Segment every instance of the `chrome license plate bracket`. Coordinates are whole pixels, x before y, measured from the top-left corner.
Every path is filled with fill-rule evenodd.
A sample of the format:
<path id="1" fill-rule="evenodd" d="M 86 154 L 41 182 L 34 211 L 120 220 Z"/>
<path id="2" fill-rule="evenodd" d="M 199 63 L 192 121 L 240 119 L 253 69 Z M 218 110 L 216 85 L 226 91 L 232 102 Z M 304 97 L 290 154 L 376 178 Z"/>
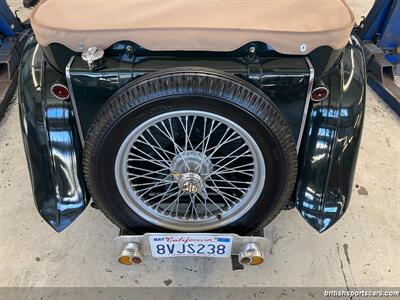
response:
<path id="1" fill-rule="evenodd" d="M 142 235 L 135 235 L 123 234 L 114 239 L 114 243 L 116 248 L 119 253 L 119 262 L 129 264 L 141 263 L 146 256 L 151 256 L 160 257 L 163 255 L 154 255 L 154 237 L 158 241 L 165 239 L 179 239 L 180 243 L 184 241 L 194 241 L 197 239 L 201 240 L 205 238 L 209 239 L 213 238 L 217 241 L 223 241 L 229 243 L 229 251 L 221 255 L 188 255 L 181 248 L 177 251 L 184 252 L 177 256 L 171 249 L 171 255 L 162 256 L 168 258 L 173 258 L 185 256 L 197 256 L 217 258 L 221 258 L 231 256 L 232 258 L 237 257 L 239 261 L 242 265 L 255 265 L 264 262 L 264 255 L 268 246 L 268 241 L 265 237 L 259 236 L 240 236 L 236 234 L 206 233 L 147 233 Z M 153 250 L 152 248 L 153 241 Z"/>

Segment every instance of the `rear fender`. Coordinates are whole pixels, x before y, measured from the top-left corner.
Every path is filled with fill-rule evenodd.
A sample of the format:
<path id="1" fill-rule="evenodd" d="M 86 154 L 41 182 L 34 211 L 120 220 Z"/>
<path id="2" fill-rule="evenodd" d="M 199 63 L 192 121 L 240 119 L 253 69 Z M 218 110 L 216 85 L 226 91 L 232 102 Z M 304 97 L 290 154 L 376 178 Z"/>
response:
<path id="1" fill-rule="evenodd" d="M 65 78 L 53 69 L 45 62 L 41 48 L 32 36 L 28 41 L 22 59 L 19 77 L 19 105 L 22 135 L 30 174 L 34 199 L 38 212 L 48 224 L 58 232 L 63 230 L 72 223 L 75 219 L 84 209 L 88 202 L 83 177 L 81 163 L 81 147 L 70 101 L 64 101 L 54 98 L 50 92 L 51 85 L 55 83 L 65 83 Z"/>
<path id="2" fill-rule="evenodd" d="M 302 142 L 299 161 L 299 174 L 296 195 L 296 206 L 306 221 L 319 232 L 325 231 L 339 220 L 347 209 L 350 199 L 355 169 L 361 138 L 364 117 L 366 81 L 364 55 L 359 40 L 355 37 L 351 37 L 349 45 L 344 49 L 341 61 L 336 68 L 320 79 L 329 86 L 330 92 L 329 98 L 321 102 L 311 104 L 309 110 Z"/>

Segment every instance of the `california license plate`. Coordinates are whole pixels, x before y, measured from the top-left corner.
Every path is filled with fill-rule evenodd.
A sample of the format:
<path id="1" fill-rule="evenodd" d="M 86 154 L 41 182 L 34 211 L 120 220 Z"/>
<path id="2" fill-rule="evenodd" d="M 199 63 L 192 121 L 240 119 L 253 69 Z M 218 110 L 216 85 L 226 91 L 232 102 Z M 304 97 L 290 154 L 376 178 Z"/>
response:
<path id="1" fill-rule="evenodd" d="M 232 241 L 232 237 L 223 235 L 181 235 L 178 234 L 174 235 L 153 235 L 149 236 L 152 255 L 154 257 L 181 257 L 185 256 L 206 257 L 228 257 L 231 255 Z"/>

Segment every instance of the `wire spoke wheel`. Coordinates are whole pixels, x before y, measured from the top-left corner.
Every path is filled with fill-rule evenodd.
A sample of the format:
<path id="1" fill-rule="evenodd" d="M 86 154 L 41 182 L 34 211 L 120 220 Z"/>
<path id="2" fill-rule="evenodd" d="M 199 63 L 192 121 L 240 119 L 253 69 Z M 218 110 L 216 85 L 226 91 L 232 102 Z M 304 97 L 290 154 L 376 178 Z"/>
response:
<path id="1" fill-rule="evenodd" d="M 137 127 L 126 137 L 118 151 L 115 163 L 115 176 L 118 188 L 126 203 L 138 214 L 151 223 L 174 230 L 189 231 L 211 230 L 232 223 L 251 209 L 261 194 L 264 185 L 266 173 L 264 159 L 260 149 L 254 139 L 238 124 L 217 114 L 204 111 L 183 110 L 160 114 L 148 120 Z"/>

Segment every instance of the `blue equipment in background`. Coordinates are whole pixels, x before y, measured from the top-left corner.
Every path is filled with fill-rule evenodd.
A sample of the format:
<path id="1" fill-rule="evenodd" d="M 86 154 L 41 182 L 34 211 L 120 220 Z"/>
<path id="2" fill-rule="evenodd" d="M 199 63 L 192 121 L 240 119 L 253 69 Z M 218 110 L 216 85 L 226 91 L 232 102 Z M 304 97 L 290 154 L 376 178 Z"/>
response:
<path id="1" fill-rule="evenodd" d="M 23 25 L 20 21 L 11 11 L 5 0 L 0 0 L 0 119 L 1 119 L 7 107 L 10 100 L 14 94 L 17 84 L 17 69 L 23 48 L 30 33 L 30 29 Z"/>
<path id="2" fill-rule="evenodd" d="M 368 83 L 400 117 L 400 0 L 375 0 L 374 5 L 368 15 L 360 25 L 358 33 L 360 37 L 363 41 L 368 73 Z"/>

